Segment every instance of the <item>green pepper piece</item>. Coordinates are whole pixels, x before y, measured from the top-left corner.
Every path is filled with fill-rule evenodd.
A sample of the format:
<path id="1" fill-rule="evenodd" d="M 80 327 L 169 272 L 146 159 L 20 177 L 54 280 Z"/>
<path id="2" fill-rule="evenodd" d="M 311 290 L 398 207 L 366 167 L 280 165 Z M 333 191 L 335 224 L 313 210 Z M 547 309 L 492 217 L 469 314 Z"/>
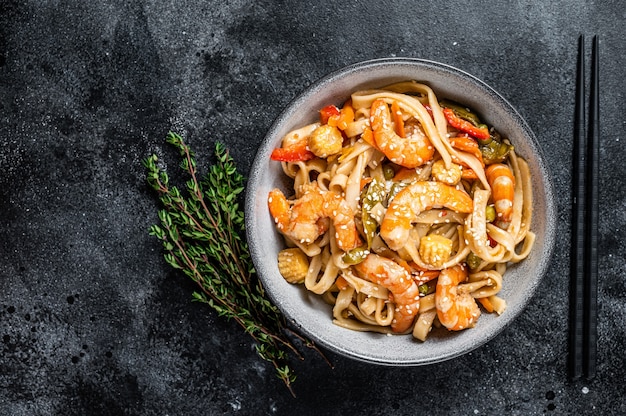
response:
<path id="1" fill-rule="evenodd" d="M 365 191 L 362 195 L 361 201 L 362 211 L 362 222 L 367 241 L 367 248 L 371 248 L 372 241 L 375 236 L 378 226 L 378 222 L 372 217 L 371 212 L 374 206 L 384 201 L 385 195 L 385 184 L 377 179 L 373 179 L 370 183 Z"/>
<path id="2" fill-rule="evenodd" d="M 480 147 L 481 146 L 485 146 L 490 144 L 495 140 L 493 134 L 492 135 L 490 130 L 490 135 L 487 139 L 475 137 Z"/>
<path id="3" fill-rule="evenodd" d="M 486 165 L 503 162 L 508 156 L 510 152 L 513 148 L 513 146 L 496 140 L 492 140 L 491 142 L 485 145 L 479 147 L 483 156 L 483 160 Z"/>
<path id="4" fill-rule="evenodd" d="M 387 196 L 386 204 L 388 205 L 395 196 L 403 189 L 409 185 L 408 183 L 400 182 L 395 182 L 391 187 L 391 188 Z"/>
<path id="5" fill-rule="evenodd" d="M 385 179 L 387 180 L 391 180 L 395 175 L 395 171 L 391 165 L 389 164 L 384 164 L 382 170 L 383 168 L 383 174 Z"/>
<path id="6" fill-rule="evenodd" d="M 370 251 L 364 247 L 357 247 L 345 253 L 342 257 L 343 262 L 349 265 L 355 265 L 360 263 L 365 260 Z"/>

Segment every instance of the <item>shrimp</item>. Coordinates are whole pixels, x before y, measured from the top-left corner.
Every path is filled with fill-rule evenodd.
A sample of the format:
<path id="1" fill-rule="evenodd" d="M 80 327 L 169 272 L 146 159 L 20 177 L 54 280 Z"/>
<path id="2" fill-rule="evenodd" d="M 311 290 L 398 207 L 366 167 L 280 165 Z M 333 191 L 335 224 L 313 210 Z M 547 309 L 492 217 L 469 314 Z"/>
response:
<path id="1" fill-rule="evenodd" d="M 463 264 L 457 264 L 455 266 L 442 270 L 438 278 L 435 295 L 435 304 L 438 318 L 442 325 L 451 330 L 455 331 L 473 327 L 481 313 L 479 308 L 472 295 L 458 286 L 462 282 L 466 280 L 468 276 L 468 268 Z"/>
<path id="2" fill-rule="evenodd" d="M 373 134 L 374 142 L 380 151 L 392 162 L 407 168 L 415 168 L 424 164 L 432 158 L 435 150 L 432 144 L 418 123 L 407 123 L 406 128 L 407 137 L 405 138 L 399 136 L 394 130 L 392 126 L 392 118 L 387 103 L 381 99 L 377 99 L 372 102 L 370 113 L 370 121 Z"/>
<path id="3" fill-rule="evenodd" d="M 329 226 L 327 219 L 331 219 L 335 229 L 335 237 L 338 247 L 345 251 L 350 250 L 358 246 L 360 242 L 354 218 L 354 213 L 343 198 L 337 193 L 330 191 L 323 191 L 315 184 L 306 184 L 301 187 L 302 196 L 291 205 L 280 189 L 275 189 L 270 192 L 268 198 L 268 204 L 270 212 L 278 228 L 282 233 L 296 241 L 305 244 L 310 244 L 326 231 Z"/>
<path id="4" fill-rule="evenodd" d="M 410 328 L 416 318 L 419 307 L 419 291 L 417 285 L 407 270 L 403 267 L 391 259 L 374 254 L 369 254 L 364 261 L 355 266 L 356 271 L 365 279 L 382 286 L 389 290 L 391 299 L 395 304 L 395 308 L 394 319 L 392 320 L 391 327 L 394 332 L 400 333 L 404 332 Z"/>
<path id="5" fill-rule="evenodd" d="M 412 222 L 416 219 L 419 213 L 425 210 L 442 206 L 459 213 L 471 213 L 473 208 L 473 200 L 463 191 L 459 190 L 454 187 L 440 182 L 426 181 L 420 181 L 412 184 L 401 190 L 390 203 L 381 224 L 380 235 L 390 248 L 396 251 L 402 248 L 408 240 Z"/>
<path id="6" fill-rule="evenodd" d="M 485 172 L 488 182 L 492 189 L 492 196 L 497 216 L 496 224 L 501 228 L 506 229 L 510 223 L 512 215 L 515 183 L 515 179 L 513 173 L 507 164 L 497 163 L 488 166 Z"/>

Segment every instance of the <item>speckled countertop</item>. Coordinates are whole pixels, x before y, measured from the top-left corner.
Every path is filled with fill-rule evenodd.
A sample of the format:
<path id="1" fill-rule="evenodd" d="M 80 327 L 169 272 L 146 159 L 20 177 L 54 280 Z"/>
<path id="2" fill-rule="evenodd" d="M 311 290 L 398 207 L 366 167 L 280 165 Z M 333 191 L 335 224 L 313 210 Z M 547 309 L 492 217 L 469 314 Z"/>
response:
<path id="1" fill-rule="evenodd" d="M 458 415 L 626 414 L 624 351 L 626 312 L 625 266 L 626 216 L 625 165 L 622 158 L 626 124 L 623 58 L 626 54 L 625 10 L 620 2 L 541 1 L 365 2 L 346 0 L 340 2 L 107 0 L 92 2 L 73 0 L 1 0 L 0 11 L 0 415 L 297 415 L 354 414 L 387 415 L 439 414 Z M 553 260 L 539 292 L 522 315 L 499 336 L 470 354 L 439 364 L 416 368 L 380 367 L 329 354 L 333 369 L 311 352 L 294 365 L 299 375 L 293 399 L 268 364 L 256 357 L 251 340 L 233 323 L 224 321 L 205 306 L 191 302 L 192 284 L 165 265 L 159 243 L 148 235 L 148 227 L 156 221 L 156 200 L 145 184 L 141 159 L 154 152 L 166 152 L 164 138 L 169 129 L 183 134 L 201 157 L 208 158 L 216 140 L 226 143 L 243 173 L 247 172 L 261 139 L 280 110 L 307 85 L 329 72 L 360 60 L 392 56 L 419 57 L 453 65 L 486 81 L 514 105 L 535 131 L 554 176 L 558 200 L 558 238 Z M 566 377 L 572 126 L 576 45 L 579 33 L 601 35 L 601 188 L 598 376 L 593 380 L 569 383 Z"/>

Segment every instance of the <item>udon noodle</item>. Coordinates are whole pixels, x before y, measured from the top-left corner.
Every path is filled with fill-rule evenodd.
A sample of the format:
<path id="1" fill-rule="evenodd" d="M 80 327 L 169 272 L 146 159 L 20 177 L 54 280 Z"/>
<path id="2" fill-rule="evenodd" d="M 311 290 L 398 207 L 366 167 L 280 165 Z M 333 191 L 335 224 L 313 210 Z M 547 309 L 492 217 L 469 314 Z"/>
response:
<path id="1" fill-rule="evenodd" d="M 485 125 L 475 113 L 462 105 L 442 99 L 425 83 L 408 81 L 375 90 L 357 91 L 340 107 L 330 105 L 320 110 L 320 120 L 292 131 L 285 136 L 280 147 L 272 153 L 272 159 L 281 163 L 284 173 L 294 181 L 290 193 L 274 189 L 267 198 L 270 212 L 288 247 L 278 255 L 279 272 L 291 283 L 302 284 L 332 306 L 333 323 L 353 330 L 397 334 L 411 334 L 424 342 L 434 326 L 457 330 L 473 327 L 481 312 L 503 314 L 507 301 L 500 296 L 507 267 L 526 258 L 531 251 L 535 237 L 530 229 L 532 212 L 532 192 L 528 164 L 515 151 L 508 139 L 501 136 L 494 127 Z"/>

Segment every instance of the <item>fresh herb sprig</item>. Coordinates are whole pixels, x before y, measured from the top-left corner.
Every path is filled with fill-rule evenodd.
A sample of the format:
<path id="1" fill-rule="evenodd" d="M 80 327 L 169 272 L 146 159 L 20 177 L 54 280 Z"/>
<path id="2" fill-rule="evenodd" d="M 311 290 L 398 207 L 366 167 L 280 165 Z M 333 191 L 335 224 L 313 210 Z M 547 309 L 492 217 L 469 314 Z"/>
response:
<path id="1" fill-rule="evenodd" d="M 302 360 L 303 357 L 289 337 L 293 336 L 320 353 L 311 342 L 288 328 L 284 318 L 274 304 L 269 300 L 255 271 L 244 235 L 244 214 L 238 203 L 238 198 L 244 190 L 245 179 L 237 170 L 233 160 L 224 146 L 220 142 L 215 145 L 215 161 L 204 178 L 198 176 L 195 154 L 177 133 L 169 133 L 166 140 L 178 150 L 182 159 L 180 167 L 190 177 L 185 184 L 187 195 L 183 195 L 176 186 L 171 185 L 166 171 L 158 166 L 158 158 L 154 154 L 143 161 L 147 171 L 147 182 L 158 194 L 162 207 L 158 213 L 160 224 L 152 225 L 149 233 L 161 241 L 165 250 L 165 261 L 173 267 L 180 270 L 198 285 L 199 290 L 193 293 L 193 299 L 210 305 L 219 315 L 235 320 L 256 341 L 255 347 L 259 356 L 272 363 L 278 376 L 293 394 L 292 384 L 297 377 L 288 363 L 289 351 Z"/>

